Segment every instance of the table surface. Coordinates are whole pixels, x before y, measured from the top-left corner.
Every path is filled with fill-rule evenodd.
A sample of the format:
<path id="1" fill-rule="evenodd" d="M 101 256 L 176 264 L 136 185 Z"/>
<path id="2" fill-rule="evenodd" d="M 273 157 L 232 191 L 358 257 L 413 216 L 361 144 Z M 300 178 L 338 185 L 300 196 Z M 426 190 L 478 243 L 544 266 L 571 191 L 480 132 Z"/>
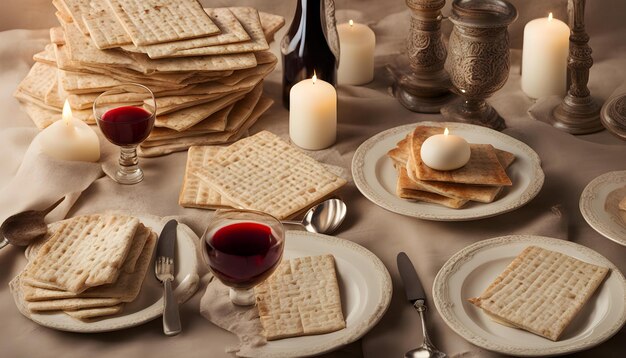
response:
<path id="1" fill-rule="evenodd" d="M 593 135 L 573 136 L 531 119 L 526 112 L 533 102 L 520 91 L 519 50 L 513 50 L 511 73 L 507 84 L 489 100 L 506 121 L 508 128 L 503 132 L 526 143 L 539 154 L 546 177 L 543 189 L 533 201 L 516 211 L 488 219 L 468 222 L 432 222 L 406 217 L 386 211 L 370 202 L 351 183 L 339 192 L 348 205 L 348 218 L 336 236 L 356 242 L 374 252 L 387 267 L 392 277 L 394 288 L 391 306 L 379 324 L 361 340 L 327 355 L 331 357 L 362 357 L 399 356 L 420 343 L 420 323 L 417 315 L 405 301 L 395 262 L 396 253 L 403 250 L 409 254 L 428 293 L 438 270 L 457 250 L 480 240 L 511 234 L 536 234 L 571 240 L 598 251 L 626 273 L 626 248 L 604 238 L 588 226 L 577 208 L 581 192 L 592 179 L 609 171 L 626 169 L 626 145 L 605 131 Z M 194 356 L 229 357 L 224 348 L 237 342 L 235 336 L 214 326 L 199 314 L 199 303 L 203 288 L 181 308 L 184 333 L 173 338 L 162 336 L 160 319 L 125 331 L 90 335 L 60 332 L 39 326 L 23 317 L 14 306 L 7 284 L 25 263 L 22 249 L 10 247 L 0 251 L 0 316 L 4 319 L 0 329 L 1 356 L 14 357 L 54 356 L 73 357 L 95 356 L 145 357 Z M 375 80 L 366 86 L 338 86 L 338 141 L 331 149 L 311 153 L 316 159 L 349 170 L 353 154 L 359 144 L 378 132 L 400 125 L 426 120 L 440 121 L 442 116 L 413 113 L 403 108 L 387 91 L 391 81 L 383 67 L 402 56 L 410 18 L 402 0 L 387 6 L 386 2 L 366 1 L 359 11 L 338 11 L 339 22 L 350 17 L 370 24 L 377 36 Z M 28 145 L 22 145 L 38 132 L 11 95 L 32 64 L 32 54 L 41 50 L 48 39 L 48 30 L 37 30 L 54 24 L 52 5 L 41 0 L 8 0 L 0 17 L 0 55 L 0 132 L 6 164 L 0 173 L 0 189 L 15 175 Z M 210 211 L 181 208 L 176 204 L 186 157 L 184 152 L 158 158 L 140 160 L 146 175 L 143 182 L 134 186 L 119 186 L 106 177 L 99 178 L 81 195 L 68 215 L 75 215 L 120 209 L 130 212 L 177 217 L 200 235 L 212 215 Z M 626 26 L 617 19 L 626 10 L 626 4 L 617 0 L 587 3 L 588 26 L 595 63 L 591 71 L 590 88 L 593 95 L 604 100 L 626 79 Z M 432 308 L 428 316 L 433 341 L 451 356 L 476 357 L 499 356 L 468 343 L 452 331 Z M 288 139 L 288 113 L 281 105 L 281 65 L 265 81 L 265 94 L 277 101 L 250 131 L 268 130 Z M 557 17 L 564 18 L 565 5 L 555 0 L 539 1 L 532 5 L 517 0 L 520 20 L 511 28 L 512 44 L 519 48 L 523 24 L 554 9 Z M 582 356 L 626 356 L 626 330 L 622 329 L 615 337 L 595 348 L 576 354 Z M 271 2 L 247 0 L 235 4 L 252 4 L 263 10 L 281 14 L 291 21 L 295 1 Z M 216 1 L 211 6 L 234 5 L 233 1 Z M 350 8 L 351 2 L 338 2 L 338 8 Z M 0 198 L 0 205 L 7 208 L 13 204 Z M 279 53 L 275 42 L 271 51 Z M 28 28 L 34 30 L 10 30 L 13 28 Z M 115 156 L 107 156 L 106 160 L 113 162 Z M 282 37 L 285 28 L 276 37 Z"/>

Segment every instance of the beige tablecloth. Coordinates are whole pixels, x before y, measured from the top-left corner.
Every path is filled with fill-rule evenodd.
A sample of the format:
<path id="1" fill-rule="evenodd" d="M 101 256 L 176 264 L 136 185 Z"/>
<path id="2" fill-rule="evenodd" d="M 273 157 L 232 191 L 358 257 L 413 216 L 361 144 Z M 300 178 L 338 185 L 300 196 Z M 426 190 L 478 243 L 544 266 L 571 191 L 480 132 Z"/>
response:
<path id="1" fill-rule="evenodd" d="M 405 301 L 395 262 L 396 253 L 404 250 L 410 255 L 428 293 L 439 269 L 452 254 L 471 243 L 497 236 L 517 233 L 546 235 L 573 241 L 595 249 L 626 272 L 626 248 L 605 239 L 586 224 L 578 210 L 578 200 L 585 185 L 594 178 L 609 171 L 626 169 L 626 146 L 607 132 L 577 137 L 562 133 L 545 124 L 533 121 L 526 113 L 532 102 L 520 90 L 519 51 L 515 51 L 509 83 L 490 100 L 509 125 L 506 133 L 526 143 L 539 154 L 546 177 L 543 189 L 533 201 L 516 211 L 490 219 L 452 223 L 423 221 L 391 213 L 369 202 L 352 183 L 340 192 L 348 204 L 349 214 L 338 236 L 359 243 L 379 256 L 392 275 L 394 287 L 392 303 L 382 321 L 361 340 L 329 355 L 336 357 L 398 357 L 421 342 L 418 316 Z M 229 357 L 223 350 L 237 341 L 234 336 L 212 325 L 199 314 L 199 300 L 204 288 L 182 307 L 183 334 L 172 338 L 162 336 L 160 320 L 119 332 L 96 334 L 65 333 L 39 326 L 23 317 L 14 305 L 6 284 L 25 264 L 22 249 L 11 247 L 0 250 L 0 357 L 195 357 Z M 441 120 L 441 116 L 417 114 L 405 109 L 386 91 L 390 83 L 383 66 L 402 52 L 408 27 L 408 15 L 403 1 L 338 1 L 338 9 L 359 9 L 337 14 L 340 20 L 352 17 L 371 24 L 378 38 L 375 82 L 360 87 L 339 86 L 339 131 L 337 144 L 329 149 L 311 154 L 321 161 L 349 169 L 353 153 L 360 143 L 380 131 L 403 124 L 426 120 Z M 16 172 L 28 145 L 37 131 L 11 95 L 32 64 L 31 56 L 42 49 L 48 38 L 48 30 L 10 30 L 16 28 L 40 29 L 54 24 L 53 6 L 42 0 L 6 0 L 0 14 L 0 43 L 0 142 L 2 146 L 0 157 L 0 189 L 8 184 Z M 142 184 L 121 187 L 106 177 L 97 180 L 79 197 L 69 216 L 113 209 L 164 216 L 175 215 L 200 235 L 211 216 L 209 211 L 181 208 L 176 204 L 187 154 L 179 153 L 165 157 L 141 160 L 146 176 Z M 604 99 L 626 79 L 625 2 L 617 0 L 587 1 L 588 29 L 592 36 L 595 64 L 591 72 L 590 89 L 595 96 Z M 476 357 L 498 356 L 468 343 L 450 330 L 432 308 L 429 318 L 433 341 L 451 356 Z M 253 128 L 253 132 L 266 128 L 287 139 L 288 112 L 281 106 L 281 74 L 279 69 L 265 82 L 265 93 L 277 102 Z M 529 20 L 553 10 L 558 18 L 565 18 L 565 1 L 516 0 L 521 18 L 510 28 L 514 47 L 520 48 L 523 25 Z M 251 4 L 263 10 L 281 14 L 291 20 L 296 0 L 282 1 L 243 0 L 204 2 L 210 6 Z M 577 356 L 626 356 L 626 330 L 622 329 L 614 338 Z M 0 202 L 3 207 L 20 207 L 18 203 Z M 555 206 L 563 215 L 555 215 Z M 272 50 L 278 53 L 276 42 Z"/>

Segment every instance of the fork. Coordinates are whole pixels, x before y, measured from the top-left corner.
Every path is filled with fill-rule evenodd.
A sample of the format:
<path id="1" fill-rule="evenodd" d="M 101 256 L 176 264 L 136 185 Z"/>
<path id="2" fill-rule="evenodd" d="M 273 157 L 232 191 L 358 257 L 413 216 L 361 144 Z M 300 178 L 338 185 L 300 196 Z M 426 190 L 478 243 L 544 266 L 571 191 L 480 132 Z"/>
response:
<path id="1" fill-rule="evenodd" d="M 171 336 L 179 334 L 181 331 L 181 327 L 178 304 L 174 298 L 172 291 L 171 283 L 174 279 L 173 272 L 173 259 L 162 256 L 158 256 L 156 261 L 155 272 L 156 277 L 164 286 L 164 302 L 163 323 L 163 327 L 165 335 Z"/>

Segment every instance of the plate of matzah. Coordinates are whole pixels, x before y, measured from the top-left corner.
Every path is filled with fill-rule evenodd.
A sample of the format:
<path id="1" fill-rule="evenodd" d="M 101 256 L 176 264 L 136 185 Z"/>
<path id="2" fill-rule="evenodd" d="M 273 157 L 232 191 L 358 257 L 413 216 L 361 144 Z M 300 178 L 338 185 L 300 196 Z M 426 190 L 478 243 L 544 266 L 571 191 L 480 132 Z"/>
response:
<path id="1" fill-rule="evenodd" d="M 543 185 L 544 177 L 539 156 L 527 145 L 505 134 L 483 127 L 467 124 L 448 122 L 422 122 L 393 128 L 380 133 L 365 141 L 356 151 L 352 163 L 352 172 L 356 186 L 364 196 L 374 203 L 390 211 L 405 215 L 428 220 L 451 221 L 472 220 L 489 217 L 512 211 L 524 205 L 535 197 Z M 417 172 L 419 168 L 399 167 L 398 163 L 406 154 L 401 152 L 408 136 L 418 127 L 424 128 L 423 134 L 439 134 L 446 127 L 453 133 L 466 139 L 472 147 L 472 153 L 479 152 L 484 155 L 472 165 L 473 171 L 468 171 L 466 167 L 445 174 L 442 180 L 413 180 L 409 172 Z M 414 186 L 417 182 L 421 183 L 420 187 Z M 474 162 L 471 156 L 469 164 Z"/>
<path id="2" fill-rule="evenodd" d="M 154 253 L 160 232 L 165 223 L 161 218 L 150 216 L 135 217 L 113 213 L 80 216 L 50 224 L 48 240 L 29 246 L 26 252 L 29 261 L 24 269 L 10 284 L 16 304 L 21 313 L 38 324 L 58 330 L 87 333 L 112 331 L 139 325 L 161 316 L 163 308 L 163 288 L 154 275 Z M 199 282 L 195 243 L 199 239 L 186 225 L 179 224 L 177 234 L 176 260 L 177 266 L 173 285 L 179 303 L 185 302 L 196 290 Z"/>
<path id="3" fill-rule="evenodd" d="M 586 349 L 605 341 L 619 331 L 626 321 L 626 279 L 616 266 L 603 256 L 591 249 L 568 241 L 529 235 L 512 235 L 482 241 L 469 246 L 452 256 L 436 276 L 433 287 L 433 300 L 444 321 L 456 332 L 471 343 L 489 350 L 516 356 L 541 356 L 566 354 Z"/>
<path id="4" fill-rule="evenodd" d="M 332 298 L 327 292 L 317 292 L 316 296 L 324 296 L 324 303 L 334 310 L 325 311 L 323 307 L 309 319 L 308 327 L 313 327 L 313 332 L 333 332 L 270 340 L 263 346 L 254 348 L 260 357 L 286 357 L 319 355 L 355 341 L 361 337 L 377 324 L 388 308 L 392 293 L 392 285 L 389 273 L 379 258 L 363 247 L 350 241 L 334 237 L 300 231 L 287 231 L 283 261 L 290 262 L 292 271 L 314 271 L 318 269 L 307 268 L 310 261 L 317 262 L 318 266 L 334 263 L 339 291 L 341 309 L 345 323 L 345 328 L 341 328 L 344 320 L 337 322 Z M 289 322 L 285 321 L 278 327 L 277 338 L 294 334 L 280 329 L 290 327 Z M 267 297 L 268 287 L 261 288 Z M 293 310 L 293 305 L 289 304 L 286 309 Z M 269 299 L 264 296 L 265 308 Z M 328 324 L 330 329 L 322 330 Z M 286 311 L 281 317 L 288 315 Z"/>
<path id="5" fill-rule="evenodd" d="M 582 192 L 579 204 L 581 213 L 589 225 L 600 234 L 617 243 L 626 246 L 626 171 L 613 171 L 602 175 L 596 178 L 589 183 Z"/>

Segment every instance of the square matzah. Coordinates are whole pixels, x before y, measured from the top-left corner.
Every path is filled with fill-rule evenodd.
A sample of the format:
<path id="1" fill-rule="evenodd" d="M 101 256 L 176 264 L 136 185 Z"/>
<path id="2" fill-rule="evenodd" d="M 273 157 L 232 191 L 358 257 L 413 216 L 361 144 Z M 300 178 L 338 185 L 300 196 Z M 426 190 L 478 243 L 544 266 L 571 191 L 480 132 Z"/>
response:
<path id="1" fill-rule="evenodd" d="M 522 251 L 479 297 L 468 300 L 498 319 L 541 336 L 556 341 L 582 307 L 586 303 L 607 274 L 609 269 L 582 261 L 561 253 L 534 246 L 531 246 Z"/>
<path id="2" fill-rule="evenodd" d="M 262 211 L 270 214 L 279 219 L 284 219 L 330 194 L 345 184 L 345 180 L 329 172 L 320 163 L 296 149 L 270 132 L 262 131 L 253 136 L 241 140 L 219 152 L 214 159 L 195 171 L 196 175 L 225 198 L 243 208 Z"/>
<path id="3" fill-rule="evenodd" d="M 340 295 L 335 269 L 334 259 L 332 255 L 327 255 L 303 257 L 283 261 L 271 277 L 255 288 L 256 298 L 261 321 L 267 341 L 289 337 L 327 333 L 336 331 L 345 327 L 345 322 L 342 311 Z"/>

